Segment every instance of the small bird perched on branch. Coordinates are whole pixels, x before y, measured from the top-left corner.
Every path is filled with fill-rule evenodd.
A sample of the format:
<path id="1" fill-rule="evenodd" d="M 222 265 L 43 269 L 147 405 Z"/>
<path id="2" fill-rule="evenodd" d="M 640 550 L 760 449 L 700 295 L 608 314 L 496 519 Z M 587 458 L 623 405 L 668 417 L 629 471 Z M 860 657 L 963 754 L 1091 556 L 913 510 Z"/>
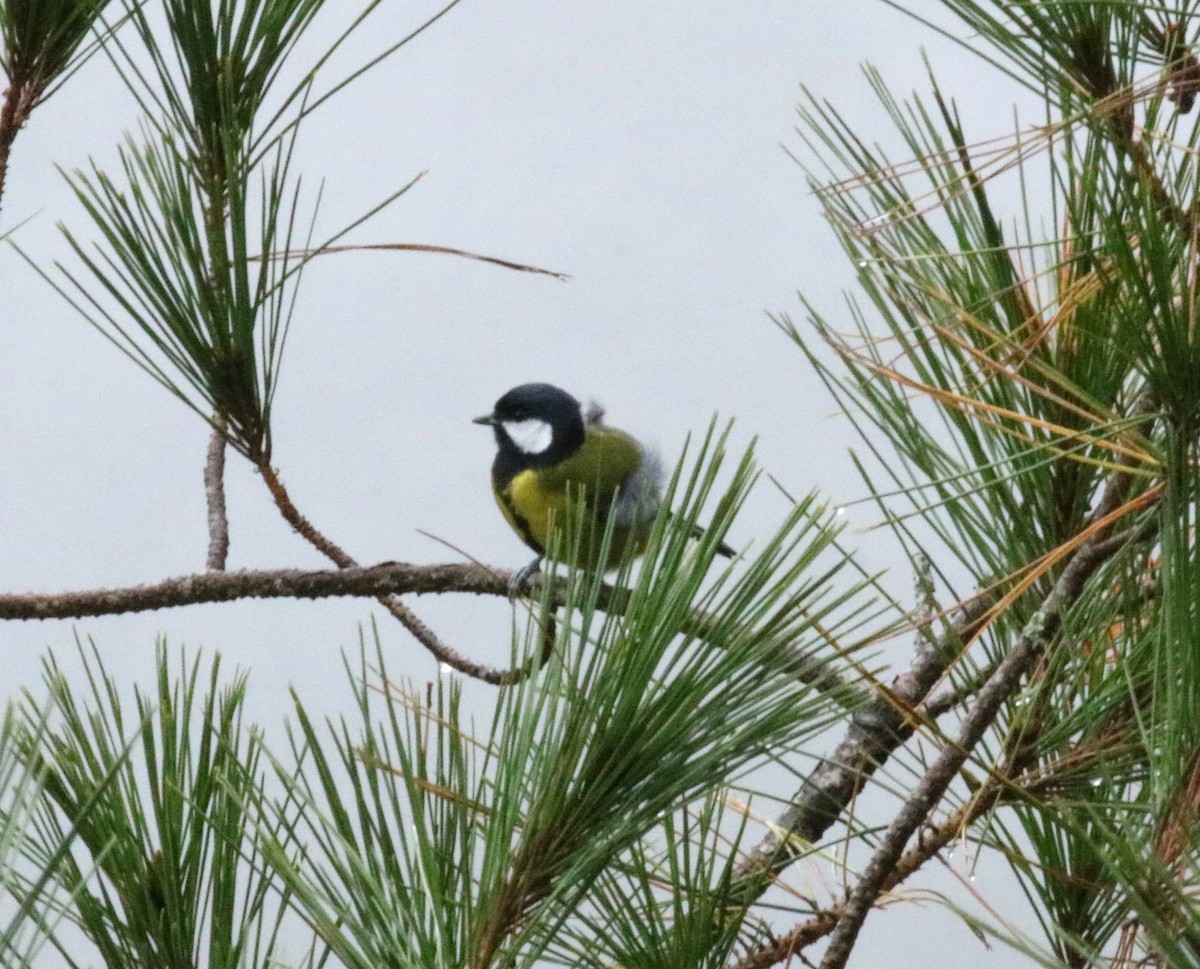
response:
<path id="1" fill-rule="evenodd" d="M 558 387 L 544 383 L 527 383 L 509 390 L 496 403 L 492 412 L 473 421 L 493 428 L 498 448 L 491 473 L 494 496 L 509 525 L 538 556 L 513 576 L 511 587 L 517 591 L 540 570 L 553 530 L 575 520 L 582 510 L 597 526 L 582 538 L 582 543 L 572 564 L 587 570 L 609 571 L 643 552 L 662 503 L 663 469 L 658 455 L 621 430 L 603 424 L 603 411 L 594 404 L 585 411 L 577 399 Z M 601 537 L 611 521 L 612 539 L 605 556 Z M 732 558 L 734 551 L 722 542 L 717 551 Z M 573 554 L 561 549 L 559 555 Z"/>

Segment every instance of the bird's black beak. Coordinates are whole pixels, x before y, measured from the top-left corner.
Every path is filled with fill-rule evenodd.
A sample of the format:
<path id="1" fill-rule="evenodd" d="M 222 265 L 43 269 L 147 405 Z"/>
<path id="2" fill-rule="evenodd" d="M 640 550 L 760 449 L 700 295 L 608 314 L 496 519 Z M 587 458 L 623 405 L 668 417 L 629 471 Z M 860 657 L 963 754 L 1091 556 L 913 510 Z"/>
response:
<path id="1" fill-rule="evenodd" d="M 490 426 L 494 426 L 499 423 L 494 414 L 488 414 L 472 419 L 472 423 L 480 425 Z"/>

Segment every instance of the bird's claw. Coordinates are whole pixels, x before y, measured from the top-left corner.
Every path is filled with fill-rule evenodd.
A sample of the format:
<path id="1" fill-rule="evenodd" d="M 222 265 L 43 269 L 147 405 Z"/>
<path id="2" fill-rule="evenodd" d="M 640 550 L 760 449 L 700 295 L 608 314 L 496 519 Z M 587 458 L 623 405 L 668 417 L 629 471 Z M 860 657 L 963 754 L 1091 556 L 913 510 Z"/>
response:
<path id="1" fill-rule="evenodd" d="M 509 597 L 513 599 L 520 597 L 541 573 L 542 558 L 539 556 L 512 574 L 508 584 Z"/>

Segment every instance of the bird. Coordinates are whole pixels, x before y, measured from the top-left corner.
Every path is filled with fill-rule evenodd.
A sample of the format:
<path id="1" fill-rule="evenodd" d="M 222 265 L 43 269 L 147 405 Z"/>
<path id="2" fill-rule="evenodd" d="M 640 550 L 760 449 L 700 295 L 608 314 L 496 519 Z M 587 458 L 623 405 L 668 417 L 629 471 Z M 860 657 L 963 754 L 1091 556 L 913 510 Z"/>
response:
<path id="1" fill-rule="evenodd" d="M 474 418 L 474 423 L 493 428 L 497 449 L 490 473 L 494 497 L 507 522 L 538 557 L 514 574 L 509 587 L 515 593 L 538 573 L 551 545 L 551 534 L 583 511 L 594 523 L 575 550 L 558 549 L 556 556 L 585 570 L 609 572 L 644 552 L 662 503 L 664 474 L 660 456 L 628 433 L 603 423 L 603 409 L 593 403 L 586 408 L 573 395 L 549 383 L 528 383 L 514 387 L 501 396 L 490 413 Z M 732 558 L 734 550 L 720 542 L 718 552 Z M 602 537 L 611 523 L 611 541 L 606 551 Z"/>

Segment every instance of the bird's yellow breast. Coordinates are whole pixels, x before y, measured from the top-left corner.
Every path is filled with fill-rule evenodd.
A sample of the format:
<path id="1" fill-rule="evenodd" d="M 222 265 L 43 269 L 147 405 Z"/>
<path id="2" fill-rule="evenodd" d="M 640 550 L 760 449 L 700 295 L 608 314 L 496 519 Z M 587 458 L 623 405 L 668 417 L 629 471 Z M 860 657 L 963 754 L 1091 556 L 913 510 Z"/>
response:
<path id="1" fill-rule="evenodd" d="M 570 511 L 566 492 L 553 490 L 543 487 L 535 470 L 530 469 L 521 472 L 512 479 L 504 493 L 496 495 L 502 511 L 510 524 L 528 544 L 535 545 L 540 552 L 546 549 L 552 531 L 556 523 L 569 520 Z"/>

